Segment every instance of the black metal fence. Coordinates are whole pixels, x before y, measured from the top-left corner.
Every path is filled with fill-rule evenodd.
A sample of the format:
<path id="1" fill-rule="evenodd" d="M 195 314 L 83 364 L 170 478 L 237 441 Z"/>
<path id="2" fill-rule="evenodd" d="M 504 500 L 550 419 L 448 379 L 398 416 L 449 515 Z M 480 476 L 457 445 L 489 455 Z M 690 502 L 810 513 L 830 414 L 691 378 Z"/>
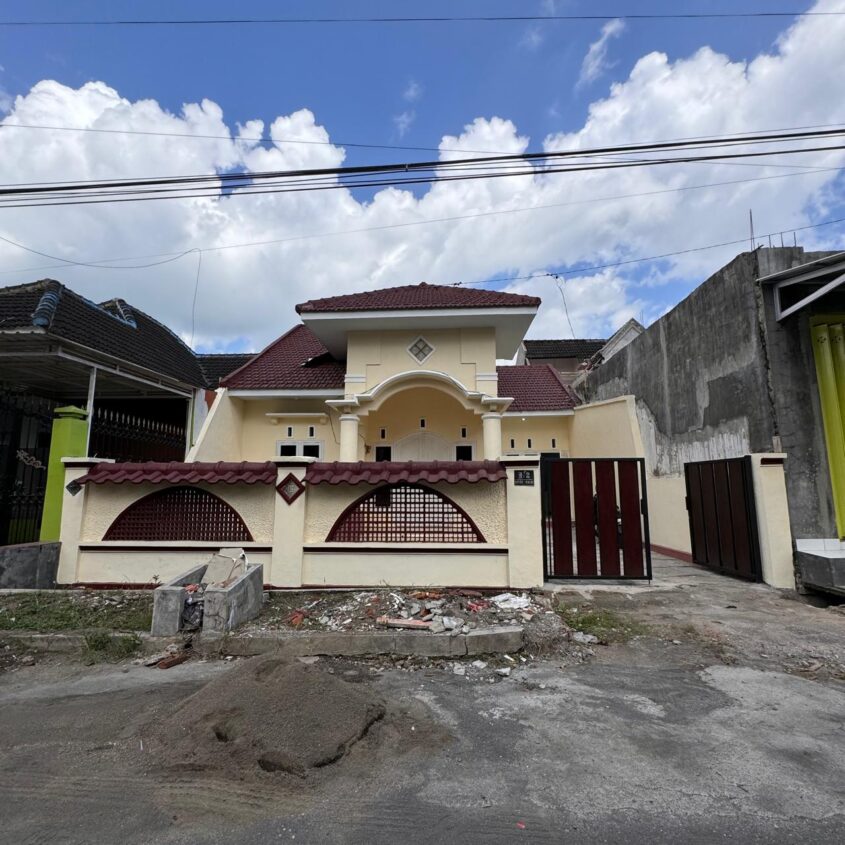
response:
<path id="1" fill-rule="evenodd" d="M 89 448 L 89 456 L 110 458 L 120 462 L 175 461 L 184 461 L 186 446 L 186 432 L 184 426 L 150 419 L 95 405 Z"/>
<path id="2" fill-rule="evenodd" d="M 32 542 L 38 540 L 45 492 L 52 426 L 53 412 L 58 403 L 52 400 L 20 392 L 0 384 L 0 545 Z"/>

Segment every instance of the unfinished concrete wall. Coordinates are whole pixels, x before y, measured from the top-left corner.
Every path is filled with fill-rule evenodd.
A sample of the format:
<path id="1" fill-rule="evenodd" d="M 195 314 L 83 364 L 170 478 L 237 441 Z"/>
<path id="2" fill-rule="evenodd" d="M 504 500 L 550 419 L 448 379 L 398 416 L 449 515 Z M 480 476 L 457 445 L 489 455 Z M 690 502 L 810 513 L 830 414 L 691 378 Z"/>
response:
<path id="1" fill-rule="evenodd" d="M 0 547 L 0 589 L 50 589 L 55 588 L 60 548 L 60 542 L 52 542 L 19 544 Z"/>

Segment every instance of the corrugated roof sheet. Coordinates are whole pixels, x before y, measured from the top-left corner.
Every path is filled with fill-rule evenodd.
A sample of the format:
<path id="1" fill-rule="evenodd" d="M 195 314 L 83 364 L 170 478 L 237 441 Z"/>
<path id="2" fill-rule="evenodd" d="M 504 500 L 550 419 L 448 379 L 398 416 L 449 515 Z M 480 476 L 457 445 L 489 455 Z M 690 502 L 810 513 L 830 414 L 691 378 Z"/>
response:
<path id="1" fill-rule="evenodd" d="M 517 307 L 539 307 L 541 300 L 535 297 L 498 291 L 421 283 L 417 285 L 410 285 L 310 300 L 296 305 L 296 311 L 301 314 L 327 312 L 467 308 Z"/>
<path id="2" fill-rule="evenodd" d="M 498 396 L 513 397 L 513 401 L 507 412 L 549 411 L 570 410 L 580 403 L 577 397 L 568 385 L 564 383 L 558 373 L 550 364 L 540 365 L 504 366 L 497 367 L 498 383 Z"/>
<path id="3" fill-rule="evenodd" d="M 322 342 L 304 325 L 298 325 L 272 343 L 245 365 L 221 380 L 221 385 L 234 389 L 342 389 L 344 385 L 345 367 L 330 356 Z"/>
<path id="4" fill-rule="evenodd" d="M 452 484 L 460 482 L 476 483 L 480 481 L 496 482 L 506 478 L 506 472 L 502 464 L 497 461 L 432 461 L 428 462 L 339 462 L 311 463 L 306 470 L 305 481 L 310 484 L 388 484 L 425 482 L 429 483 L 444 482 Z"/>
<path id="5" fill-rule="evenodd" d="M 275 484 L 277 475 L 276 466 L 271 462 L 218 462 L 214 463 L 198 462 L 146 462 L 142 463 L 100 463 L 93 466 L 88 473 L 77 480 L 78 484 L 129 483 L 133 484 L 148 483 L 192 484 L 199 483 L 216 483 Z"/>
<path id="6" fill-rule="evenodd" d="M 542 339 L 540 340 L 524 340 L 527 358 L 531 360 L 537 360 L 549 358 L 580 358 L 585 361 L 590 358 L 605 345 L 606 339 Z"/>

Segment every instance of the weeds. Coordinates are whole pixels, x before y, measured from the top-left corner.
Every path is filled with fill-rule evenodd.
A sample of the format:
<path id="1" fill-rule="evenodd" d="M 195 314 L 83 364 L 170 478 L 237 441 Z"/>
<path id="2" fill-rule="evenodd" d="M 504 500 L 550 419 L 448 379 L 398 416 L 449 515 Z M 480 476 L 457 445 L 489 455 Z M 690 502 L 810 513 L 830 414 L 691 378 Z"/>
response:
<path id="1" fill-rule="evenodd" d="M 151 624 L 153 593 L 43 591 L 31 593 L 19 593 L 0 596 L 0 630 L 21 630 L 45 632 L 86 629 L 134 631 L 148 630 Z"/>
<path id="2" fill-rule="evenodd" d="M 636 636 L 641 636 L 649 632 L 648 626 L 625 618 L 607 609 L 598 609 L 590 607 L 566 607 L 562 606 L 557 608 L 558 613 L 566 624 L 572 629 L 596 636 L 600 644 L 624 643 Z"/>
<path id="3" fill-rule="evenodd" d="M 138 651 L 142 643 L 140 638 L 135 634 L 115 635 L 108 631 L 97 630 L 84 635 L 85 651 L 91 663 L 100 660 L 104 660 L 108 662 L 116 662 L 132 656 Z"/>

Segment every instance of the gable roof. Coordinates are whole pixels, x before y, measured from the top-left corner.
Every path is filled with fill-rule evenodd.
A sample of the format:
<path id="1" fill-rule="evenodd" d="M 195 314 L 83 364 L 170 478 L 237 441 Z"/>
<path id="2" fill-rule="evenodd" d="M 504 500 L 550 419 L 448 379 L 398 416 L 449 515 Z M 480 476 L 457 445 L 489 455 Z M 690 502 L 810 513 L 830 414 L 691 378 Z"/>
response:
<path id="1" fill-rule="evenodd" d="M 587 360 L 600 350 L 607 341 L 603 339 L 545 339 L 543 340 L 525 340 L 524 343 L 527 359 L 534 360 L 565 358 L 579 358 Z"/>
<path id="2" fill-rule="evenodd" d="M 239 369 L 221 379 L 220 384 L 231 389 L 284 390 L 312 390 L 342 389 L 344 385 L 345 367 L 329 355 L 325 347 L 315 335 L 304 325 L 297 325 L 272 343 Z"/>
<path id="3" fill-rule="evenodd" d="M 97 304 L 81 296 L 55 280 L 45 279 L 37 282 L 0 289 L 0 330 L 33 328 L 42 329 L 50 336 L 65 340 L 137 365 L 193 386 L 206 386 L 206 377 L 193 351 L 176 334 L 153 318 L 120 299 L 114 299 Z"/>
<path id="4" fill-rule="evenodd" d="M 298 304 L 295 311 L 301 314 L 335 312 L 398 310 L 523 307 L 539 307 L 541 300 L 535 297 L 498 291 L 422 283 L 417 285 L 409 285 L 362 292 L 311 300 Z"/>
<path id="5" fill-rule="evenodd" d="M 563 381 L 555 369 L 549 364 L 542 365 L 497 366 L 498 384 L 498 396 L 513 397 L 513 401 L 506 411 L 509 413 L 540 411 L 557 411 L 573 409 L 579 402 L 573 391 Z"/>
<path id="6" fill-rule="evenodd" d="M 242 367 L 254 357 L 256 353 L 197 353 L 197 358 L 207 379 L 208 386 L 215 389 L 225 377 Z"/>

